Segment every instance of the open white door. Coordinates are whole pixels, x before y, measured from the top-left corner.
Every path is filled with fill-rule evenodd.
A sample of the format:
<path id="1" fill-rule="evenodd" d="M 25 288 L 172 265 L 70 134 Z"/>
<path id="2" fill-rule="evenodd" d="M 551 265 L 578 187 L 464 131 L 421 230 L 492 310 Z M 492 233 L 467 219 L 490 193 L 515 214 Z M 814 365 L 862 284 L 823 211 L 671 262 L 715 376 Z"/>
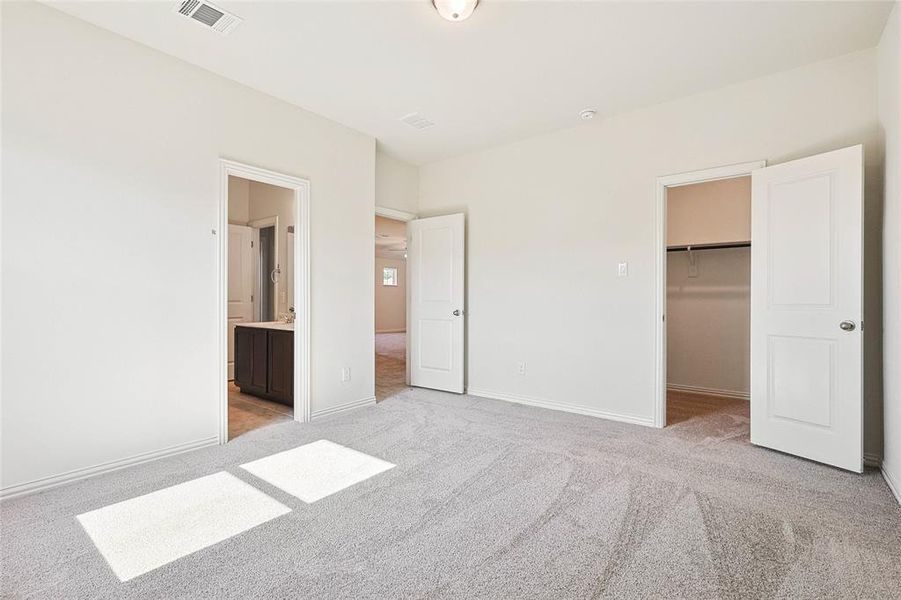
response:
<path id="1" fill-rule="evenodd" d="M 753 171 L 752 178 L 751 405 L 751 442 L 757 444 L 860 473 L 863 467 L 862 320 L 863 249 L 862 242 L 863 179 L 862 146 L 855 146 Z"/>
<path id="2" fill-rule="evenodd" d="M 408 259 L 410 299 L 410 384 L 415 386 L 462 393 L 464 377 L 464 214 L 455 214 L 409 221 L 408 226 Z"/>
<path id="3" fill-rule="evenodd" d="M 234 380 L 234 331 L 235 325 L 241 322 L 252 322 L 254 318 L 254 287 L 256 267 L 255 260 L 256 250 L 253 246 L 255 230 L 246 226 L 229 224 L 228 253 L 228 287 L 227 308 L 228 330 L 228 380 Z"/>

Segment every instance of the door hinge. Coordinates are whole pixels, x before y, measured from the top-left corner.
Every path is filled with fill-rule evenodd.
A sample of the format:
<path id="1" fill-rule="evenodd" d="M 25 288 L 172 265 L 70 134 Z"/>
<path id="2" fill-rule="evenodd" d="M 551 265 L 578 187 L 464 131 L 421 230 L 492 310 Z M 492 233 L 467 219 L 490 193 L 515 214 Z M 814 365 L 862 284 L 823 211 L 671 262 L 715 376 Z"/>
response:
<path id="1" fill-rule="evenodd" d="M 665 314 L 663 315 L 662 316 L 662 321 L 665 322 L 666 318 Z"/>
<path id="2" fill-rule="evenodd" d="M 254 296 L 252 293 L 251 298 L 251 302 L 255 301 L 254 300 Z"/>
<path id="3" fill-rule="evenodd" d="M 252 249 L 254 246 L 254 242 L 252 239 L 250 244 L 251 246 Z"/>

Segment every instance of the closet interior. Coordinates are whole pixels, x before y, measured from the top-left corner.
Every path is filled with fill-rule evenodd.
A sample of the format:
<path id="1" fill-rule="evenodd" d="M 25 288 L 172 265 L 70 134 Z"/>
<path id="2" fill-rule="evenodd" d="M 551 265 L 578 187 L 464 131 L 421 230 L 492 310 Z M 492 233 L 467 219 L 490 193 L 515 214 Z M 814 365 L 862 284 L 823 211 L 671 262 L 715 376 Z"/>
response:
<path id="1" fill-rule="evenodd" d="M 666 368 L 667 376 L 667 423 L 672 424 L 687 420 L 697 414 L 724 410 L 747 415 L 750 386 L 750 304 L 751 188 L 750 175 L 667 188 L 666 202 L 667 220 Z"/>

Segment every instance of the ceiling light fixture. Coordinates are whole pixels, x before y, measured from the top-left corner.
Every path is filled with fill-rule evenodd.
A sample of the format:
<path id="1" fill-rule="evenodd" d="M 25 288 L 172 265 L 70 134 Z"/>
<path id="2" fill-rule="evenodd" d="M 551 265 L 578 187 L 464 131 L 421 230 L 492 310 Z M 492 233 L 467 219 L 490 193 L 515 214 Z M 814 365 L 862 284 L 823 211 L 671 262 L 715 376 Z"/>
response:
<path id="1" fill-rule="evenodd" d="M 592 109 L 584 109 L 579 114 L 580 119 L 585 120 L 589 120 L 594 118 L 596 111 Z"/>
<path id="2" fill-rule="evenodd" d="M 441 17 L 449 21 L 456 22 L 462 21 L 470 17 L 479 3 L 479 0 L 432 0 L 433 5 Z"/>

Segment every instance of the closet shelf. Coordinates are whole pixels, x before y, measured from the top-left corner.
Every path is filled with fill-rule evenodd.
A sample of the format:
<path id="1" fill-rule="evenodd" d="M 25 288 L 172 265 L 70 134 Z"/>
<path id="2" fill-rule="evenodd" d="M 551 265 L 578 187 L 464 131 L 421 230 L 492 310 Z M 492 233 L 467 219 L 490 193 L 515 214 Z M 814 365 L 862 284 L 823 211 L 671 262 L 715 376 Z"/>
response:
<path id="1" fill-rule="evenodd" d="M 681 246 L 667 246 L 667 252 L 678 252 L 691 250 L 693 251 L 721 249 L 750 247 L 752 242 L 748 241 L 746 242 L 734 242 L 722 243 L 681 245 Z"/>

